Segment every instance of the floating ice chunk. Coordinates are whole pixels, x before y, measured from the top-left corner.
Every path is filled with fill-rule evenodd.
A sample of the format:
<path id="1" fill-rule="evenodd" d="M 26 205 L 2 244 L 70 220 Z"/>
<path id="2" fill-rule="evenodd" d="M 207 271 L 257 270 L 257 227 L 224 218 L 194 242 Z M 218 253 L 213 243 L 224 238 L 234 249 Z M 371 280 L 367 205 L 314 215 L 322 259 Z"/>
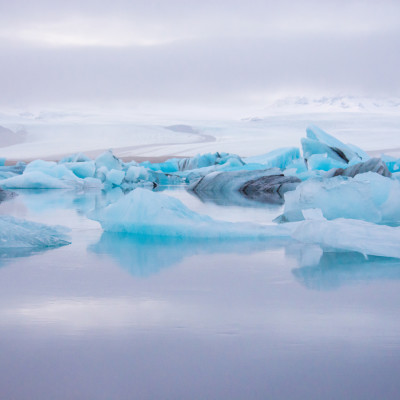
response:
<path id="1" fill-rule="evenodd" d="M 300 150 L 296 147 L 290 147 L 284 148 L 277 149 L 265 154 L 256 156 L 250 157 L 245 158 L 245 162 L 248 164 L 252 163 L 264 165 L 267 168 L 277 168 L 284 169 L 294 161 L 300 159 Z"/>
<path id="2" fill-rule="evenodd" d="M 326 153 L 324 154 L 314 154 L 309 157 L 307 161 L 308 166 L 312 170 L 317 170 L 328 171 L 334 168 L 334 169 L 338 169 L 344 167 L 348 166 L 347 165 L 343 160 L 339 161 L 339 160 L 328 157 Z"/>
<path id="3" fill-rule="evenodd" d="M 298 176 L 301 180 L 301 174 L 308 173 L 307 165 L 306 165 L 305 161 L 302 157 L 301 159 L 296 160 L 289 164 L 284 171 L 285 175 L 295 176 L 296 175 L 300 175 Z"/>
<path id="4" fill-rule="evenodd" d="M 16 165 L 10 166 L 0 166 L 0 174 L 10 174 L 8 173 L 15 174 L 22 174 L 24 171 L 26 167 L 26 163 L 22 162 L 18 162 Z"/>
<path id="5" fill-rule="evenodd" d="M 92 161 L 89 157 L 82 153 L 77 153 L 66 157 L 60 160 L 60 163 L 76 163 Z"/>
<path id="6" fill-rule="evenodd" d="M 339 168 L 335 170 L 330 171 L 325 177 L 337 176 L 341 175 L 342 176 L 353 177 L 359 174 L 362 174 L 368 172 L 374 172 L 385 177 L 391 177 L 391 173 L 385 163 L 379 158 L 370 158 L 368 161 L 355 164 L 346 168 Z"/>
<path id="7" fill-rule="evenodd" d="M 116 186 L 120 186 L 125 176 L 125 172 L 120 170 L 111 169 L 111 170 L 107 172 L 106 177 L 106 182 L 107 182 Z"/>
<path id="8" fill-rule="evenodd" d="M 100 222 L 105 231 L 116 232 L 122 232 L 145 235 L 211 238 L 222 237 L 226 238 L 235 237 L 252 238 L 278 236 L 288 236 L 288 227 L 284 225 L 276 226 L 265 226 L 253 224 L 235 223 L 214 220 L 208 216 L 199 214 L 189 209 L 179 200 L 161 193 L 156 193 L 145 189 L 137 188 L 114 203 L 103 209 L 92 212 L 89 217 Z"/>
<path id="9" fill-rule="evenodd" d="M 130 166 L 127 171 L 125 175 L 125 179 L 127 183 L 136 183 L 140 181 L 141 180 L 147 180 L 149 176 L 147 169 L 141 166 Z"/>
<path id="10" fill-rule="evenodd" d="M 234 154 L 224 153 L 220 153 L 218 152 L 213 154 L 209 153 L 201 155 L 196 155 L 195 157 L 189 158 L 180 159 L 178 162 L 179 171 L 183 171 L 197 169 L 207 167 L 214 165 L 223 165 L 229 161 L 236 166 L 244 164 L 243 160 L 238 156 Z"/>
<path id="11" fill-rule="evenodd" d="M 132 165 L 128 169 L 125 174 L 125 176 L 121 186 L 124 190 L 132 190 L 138 187 L 147 187 L 151 189 L 155 188 L 156 184 L 153 179 L 156 172 L 148 171 L 145 167 Z M 163 175 L 165 174 L 159 173 Z"/>
<path id="12" fill-rule="evenodd" d="M 321 180 L 312 179 L 302 183 L 294 191 L 285 193 L 285 205 L 284 214 L 280 217 L 280 221 L 294 221 L 303 219 L 301 211 L 310 208 L 320 208 L 326 219 L 345 218 L 360 219 L 377 223 L 400 223 L 400 209 L 399 205 L 400 191 L 400 182 L 382 176 L 375 173 L 370 172 L 357 175 L 353 178 L 337 177 Z"/>
<path id="13" fill-rule="evenodd" d="M 316 208 L 309 208 L 311 209 L 306 209 L 302 210 L 302 214 L 303 214 L 305 220 L 326 220 L 326 219 L 323 215 L 321 210 Z"/>
<path id="14" fill-rule="evenodd" d="M 324 131 L 320 128 L 314 125 L 309 125 L 306 130 L 308 140 L 310 141 L 304 143 L 308 143 L 308 148 L 310 148 L 311 143 L 314 142 L 314 152 L 306 155 L 306 151 L 304 151 L 304 146 L 303 144 L 304 157 L 307 158 L 312 154 L 316 154 L 327 153 L 325 151 L 318 150 L 317 144 L 323 145 L 327 146 L 330 150 L 328 156 L 335 159 L 335 153 L 337 158 L 347 163 L 354 158 L 360 160 L 361 158 L 349 147 L 334 137 L 330 135 Z M 325 146 L 321 146 L 320 149 L 321 149 Z"/>
<path id="15" fill-rule="evenodd" d="M 295 186 L 300 183 L 300 179 L 291 176 L 287 177 L 282 174 L 280 169 L 271 169 L 250 171 L 246 170 L 232 171 L 217 171 L 209 174 L 189 186 L 189 190 L 191 190 L 202 197 L 228 196 L 234 193 L 240 193 L 252 199 L 265 202 L 276 203 L 283 202 L 283 194 L 288 190 L 294 190 Z"/>
<path id="16" fill-rule="evenodd" d="M 63 164 L 58 164 L 51 161 L 35 160 L 27 165 L 24 169 L 22 175 L 14 176 L 0 181 L 2 186 L 9 188 L 34 189 L 55 189 L 53 188 L 61 189 L 75 187 L 81 187 L 85 184 L 82 179 L 78 177 L 69 169 Z"/>
<path id="17" fill-rule="evenodd" d="M 6 158 L 2 157 L 0 157 L 0 166 L 4 166 L 5 164 Z"/>
<path id="18" fill-rule="evenodd" d="M 2 172 L 0 168 L 0 180 L 2 180 L 10 178 L 14 176 L 16 176 L 16 174 L 12 172 L 3 171 Z"/>
<path id="19" fill-rule="evenodd" d="M 83 189 L 102 189 L 104 188 L 104 184 L 99 179 L 95 178 L 88 177 L 83 179 Z"/>
<path id="20" fill-rule="evenodd" d="M 183 183 L 185 181 L 179 176 L 174 174 L 170 174 L 164 173 L 160 171 L 150 171 L 148 179 L 148 181 L 153 183 L 155 186 L 162 185 L 179 185 Z"/>
<path id="21" fill-rule="evenodd" d="M 368 161 L 371 157 L 363 150 L 357 146 L 353 144 L 347 143 L 347 147 L 351 149 L 363 162 Z"/>
<path id="22" fill-rule="evenodd" d="M 38 171 L 34 171 L 32 172 L 24 173 L 23 175 L 19 175 L 0 181 L 0 186 L 5 188 L 24 189 L 63 189 L 70 188 L 75 186 L 74 181 L 68 181 L 59 179 L 48 175 L 42 172 Z"/>
<path id="23" fill-rule="evenodd" d="M 394 157 L 386 155 L 382 155 L 381 157 L 383 162 L 385 163 L 389 171 L 393 173 L 395 172 L 399 172 L 400 170 L 400 159 L 397 159 Z"/>
<path id="24" fill-rule="evenodd" d="M 304 243 L 315 244 L 321 245 L 326 248 L 338 249 L 350 251 L 355 251 L 367 255 L 391 257 L 400 258 L 400 228 L 374 224 L 364 221 L 340 218 L 332 221 L 314 219 L 310 220 L 302 221 L 292 233 L 292 237 Z"/>
<path id="25" fill-rule="evenodd" d="M 341 156 L 327 145 L 323 143 L 321 143 L 316 140 L 312 140 L 308 138 L 302 138 L 301 141 L 304 159 L 307 160 L 313 155 L 318 154 L 322 154 L 329 158 L 335 160 L 339 162 L 343 162 L 348 163 Z"/>
<path id="26" fill-rule="evenodd" d="M 97 168 L 94 176 L 95 178 L 100 180 L 101 182 L 105 182 L 108 171 L 107 167 L 103 166 L 98 168 Z"/>
<path id="27" fill-rule="evenodd" d="M 331 221 L 316 218 L 280 225 L 267 225 L 225 222 L 215 220 L 207 216 L 198 214 L 187 208 L 180 200 L 162 194 L 138 188 L 103 209 L 98 209 L 91 213 L 89 217 L 100 222 L 105 231 L 155 236 L 195 238 L 261 238 L 281 237 L 292 238 L 303 243 L 322 246 L 326 250 L 337 250 L 356 251 L 366 255 L 370 255 L 400 258 L 400 228 L 378 225 L 362 221 L 347 219 L 338 219 Z M 320 255 L 320 251 L 315 252 L 309 259 L 316 260 Z"/>
<path id="28" fill-rule="evenodd" d="M 114 156 L 111 150 L 108 150 L 100 155 L 95 159 L 95 163 L 97 168 L 104 167 L 108 170 L 113 170 L 111 169 L 120 170 L 122 169 L 122 163 L 118 158 Z"/>
<path id="29" fill-rule="evenodd" d="M 147 161 L 140 163 L 140 167 L 141 166 L 151 171 L 160 171 L 165 173 L 169 173 L 178 172 L 179 170 L 179 159 L 175 158 L 173 159 L 169 159 L 162 163 L 152 163 L 148 161 Z"/>
<path id="30" fill-rule="evenodd" d="M 81 178 L 94 177 L 95 172 L 96 170 L 96 166 L 94 161 L 84 161 L 80 162 L 67 162 L 62 165 L 64 165 L 74 173 L 77 177 Z"/>
<path id="31" fill-rule="evenodd" d="M 0 216 L 0 249 L 15 248 L 32 248 L 38 250 L 47 247 L 56 247 L 66 245 L 70 243 L 66 232 L 67 232 L 66 228 L 58 226 L 49 226 L 44 224 L 32 222 L 8 216 Z"/>
<path id="32" fill-rule="evenodd" d="M 22 175 L 39 172 L 48 175 L 48 176 L 68 181 L 80 182 L 80 179 L 70 170 L 63 164 L 58 164 L 55 162 L 51 161 L 35 160 L 28 164 L 25 169 Z"/>
<path id="33" fill-rule="evenodd" d="M 181 171 L 185 171 L 196 170 L 217 165 L 222 165 L 231 161 L 231 165 L 242 166 L 244 163 L 239 156 L 227 153 L 218 153 L 209 153 L 201 155 L 197 155 L 194 157 L 180 159 L 176 158 L 170 159 L 162 163 L 158 163 L 142 162 L 140 165 L 152 171 L 160 171 L 166 173 L 175 173 Z"/>
<path id="34" fill-rule="evenodd" d="M 261 177 L 247 182 L 239 188 L 239 192 L 251 199 L 263 202 L 282 204 L 284 200 L 284 194 L 288 191 L 294 190 L 302 182 L 297 177 L 281 175 L 270 175 Z"/>

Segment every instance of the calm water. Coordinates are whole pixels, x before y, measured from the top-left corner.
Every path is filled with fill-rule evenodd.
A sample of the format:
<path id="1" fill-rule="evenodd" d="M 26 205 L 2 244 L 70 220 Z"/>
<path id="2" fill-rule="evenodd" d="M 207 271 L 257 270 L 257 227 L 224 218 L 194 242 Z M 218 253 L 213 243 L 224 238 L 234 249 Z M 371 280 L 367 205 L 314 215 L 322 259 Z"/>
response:
<path id="1" fill-rule="evenodd" d="M 316 249 L 287 241 L 198 241 L 179 239 L 140 238 L 103 232 L 98 223 L 85 218 L 88 211 L 118 198 L 122 194 L 117 190 L 105 196 L 95 192 L 83 194 L 55 190 L 46 192 L 20 191 L 18 197 L 0 205 L 0 212 L 47 223 L 65 225 L 71 228 L 72 245 L 33 254 L 4 254 L 0 261 L 0 399 L 17 399 L 275 399 L 399 399 L 400 392 L 400 261 L 375 257 L 367 259 L 355 253 L 325 253 L 315 266 L 312 262 Z M 231 221 L 249 220 L 267 224 L 279 212 L 279 208 L 245 207 L 202 202 L 183 191 L 172 191 L 172 195 L 180 198 L 197 211 Z"/>

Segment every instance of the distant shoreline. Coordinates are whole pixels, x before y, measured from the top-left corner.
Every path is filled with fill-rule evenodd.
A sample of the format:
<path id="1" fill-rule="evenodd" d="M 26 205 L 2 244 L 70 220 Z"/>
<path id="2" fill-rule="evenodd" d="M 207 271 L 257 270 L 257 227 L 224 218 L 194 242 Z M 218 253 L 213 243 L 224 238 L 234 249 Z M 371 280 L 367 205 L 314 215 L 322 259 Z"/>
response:
<path id="1" fill-rule="evenodd" d="M 172 158 L 188 158 L 184 156 L 165 155 L 167 156 L 124 156 L 120 157 L 117 155 L 115 156 L 125 162 L 135 161 L 139 163 L 143 162 L 148 161 L 152 163 L 160 163 Z M 32 158 L 26 158 L 17 160 L 13 159 L 6 159 L 5 165 L 8 166 L 14 165 L 18 162 L 22 162 L 29 163 L 33 161 L 38 159 L 48 161 L 54 161 L 59 162 L 63 158 L 71 154 L 63 154 L 65 155 L 49 156 L 40 157 Z M 81 152 L 89 157 L 94 159 L 104 151 L 100 151 L 94 156 L 90 154 L 93 152 Z"/>
<path id="2" fill-rule="evenodd" d="M 191 157 L 192 156 L 188 156 L 176 155 L 171 154 L 160 156 L 119 156 L 117 151 L 123 151 L 123 148 L 120 148 L 113 154 L 124 162 L 135 161 L 139 163 L 143 162 L 148 161 L 152 163 L 160 163 L 164 162 L 169 159 L 174 158 L 179 158 L 179 159 Z M 6 159 L 5 165 L 8 166 L 14 165 L 18 162 L 22 161 L 28 163 L 33 161 L 37 159 L 48 161 L 55 161 L 57 162 L 72 154 L 58 154 L 60 155 L 46 156 L 41 157 L 18 159 L 20 160 L 12 159 Z M 380 157 L 382 154 L 391 155 L 396 158 L 400 157 L 400 148 L 395 148 L 391 149 L 385 149 L 366 151 L 371 157 Z M 82 153 L 93 159 L 108 149 L 102 149 L 104 150 L 83 151 Z M 393 153 L 397 153 L 394 156 Z M 126 149 L 129 150 L 128 146 Z"/>

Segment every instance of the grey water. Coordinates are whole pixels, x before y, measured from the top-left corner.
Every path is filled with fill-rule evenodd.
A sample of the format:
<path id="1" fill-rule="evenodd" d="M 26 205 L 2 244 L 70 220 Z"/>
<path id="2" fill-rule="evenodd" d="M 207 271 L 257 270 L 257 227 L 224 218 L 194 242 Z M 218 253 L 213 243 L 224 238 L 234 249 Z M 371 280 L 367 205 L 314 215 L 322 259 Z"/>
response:
<path id="1" fill-rule="evenodd" d="M 16 197 L 0 204 L 0 212 L 43 223 L 64 225 L 71 229 L 72 245 L 35 253 L 0 253 L 0 399 L 25 399 L 312 399 L 398 399 L 400 394 L 400 260 L 326 251 L 318 262 L 313 262 L 313 248 L 286 240 L 254 241 L 167 239 L 110 233 L 104 233 L 98 223 L 87 218 L 90 209 L 103 206 L 123 195 L 122 191 L 81 193 L 61 190 L 33 191 L 21 190 Z M 169 192 L 197 211 L 225 220 L 269 223 L 280 211 L 280 206 L 223 204 L 220 198 L 213 202 L 203 202 L 181 189 Z"/>

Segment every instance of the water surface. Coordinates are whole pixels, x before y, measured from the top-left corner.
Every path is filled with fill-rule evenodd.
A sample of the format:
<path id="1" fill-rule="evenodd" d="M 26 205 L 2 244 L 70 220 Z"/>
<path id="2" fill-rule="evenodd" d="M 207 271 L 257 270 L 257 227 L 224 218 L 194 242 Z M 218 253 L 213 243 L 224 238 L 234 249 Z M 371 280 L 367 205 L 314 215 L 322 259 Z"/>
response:
<path id="1" fill-rule="evenodd" d="M 78 193 L 59 190 L 44 191 L 19 191 L 19 196 L 0 205 L 0 212 L 40 222 L 65 225 L 71 228 L 72 245 L 36 253 L 17 254 L 3 253 L 0 262 L 0 392 L 3 399 L 360 399 L 398 399 L 400 391 L 398 376 L 400 364 L 400 264 L 399 260 L 363 256 L 356 253 L 324 253 L 318 263 L 314 261 L 315 248 L 284 240 L 254 241 L 219 241 L 149 238 L 103 232 L 97 222 L 87 219 L 86 213 L 123 195 L 119 190 L 105 195 L 98 192 Z M 183 191 L 168 191 L 195 210 L 225 220 L 269 223 L 279 212 L 279 207 L 224 206 L 217 201 L 204 203 Z"/>

